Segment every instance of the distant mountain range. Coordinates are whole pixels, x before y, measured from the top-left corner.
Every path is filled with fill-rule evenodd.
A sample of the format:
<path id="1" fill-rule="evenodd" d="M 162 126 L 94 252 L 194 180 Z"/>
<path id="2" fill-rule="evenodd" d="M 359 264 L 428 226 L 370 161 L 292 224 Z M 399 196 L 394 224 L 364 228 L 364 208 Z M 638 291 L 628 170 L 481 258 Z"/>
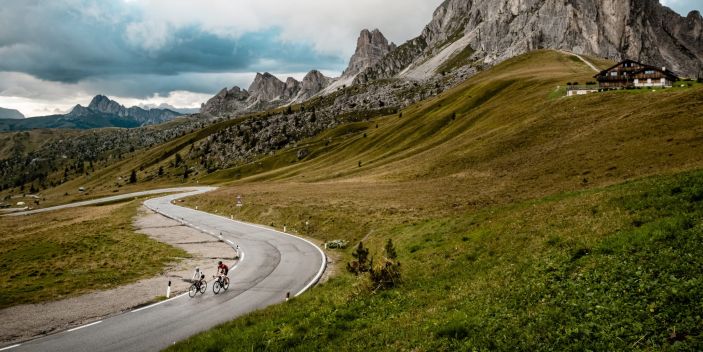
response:
<path id="1" fill-rule="evenodd" d="M 0 119 L 22 119 L 26 117 L 23 114 L 17 110 L 13 109 L 9 109 L 3 108 L 0 107 Z"/>
<path id="2" fill-rule="evenodd" d="M 87 107 L 76 105 L 68 114 L 64 114 L 18 119 L 0 119 L 0 131 L 10 131 L 40 128 L 62 128 L 85 129 L 112 127 L 131 128 L 162 123 L 183 115 L 170 109 L 144 109 L 136 106 L 127 108 L 103 95 L 96 95 Z"/>

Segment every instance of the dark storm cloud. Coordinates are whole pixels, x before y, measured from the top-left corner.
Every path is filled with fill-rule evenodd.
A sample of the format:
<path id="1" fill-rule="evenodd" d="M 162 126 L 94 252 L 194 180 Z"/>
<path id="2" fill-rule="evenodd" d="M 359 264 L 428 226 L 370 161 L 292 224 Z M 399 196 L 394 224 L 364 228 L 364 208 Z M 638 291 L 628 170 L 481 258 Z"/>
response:
<path id="1" fill-rule="evenodd" d="M 163 26 L 139 28 L 135 33 L 132 26 L 142 14 L 129 12 L 128 8 L 111 2 L 100 2 L 100 8 L 93 2 L 63 1 L 11 1 L 0 8 L 0 71 L 24 72 L 44 80 L 72 83 L 87 79 L 139 74 L 162 75 L 176 75 L 184 73 L 239 72 L 266 69 L 267 64 L 281 71 L 337 68 L 344 63 L 340 57 L 318 54 L 305 45 L 289 43 L 282 43 L 277 40 L 279 31 L 272 29 L 235 36 L 218 35 L 204 31 L 195 25 L 175 29 Z"/>

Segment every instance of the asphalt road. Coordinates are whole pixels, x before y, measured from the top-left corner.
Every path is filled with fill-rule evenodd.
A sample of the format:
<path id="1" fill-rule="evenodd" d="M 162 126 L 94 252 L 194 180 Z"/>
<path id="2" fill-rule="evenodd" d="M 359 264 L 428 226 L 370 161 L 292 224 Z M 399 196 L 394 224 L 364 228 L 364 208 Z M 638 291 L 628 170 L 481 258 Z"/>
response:
<path id="1" fill-rule="evenodd" d="M 241 222 L 172 204 L 176 199 L 210 191 L 214 188 L 186 188 L 187 193 L 174 194 L 148 200 L 144 204 L 151 209 L 199 230 L 217 237 L 234 247 L 239 246 L 241 260 L 229 273 L 231 284 L 227 292 L 214 295 L 212 291 L 212 273 L 205 273 L 209 288 L 205 294 L 191 298 L 186 294 L 175 298 L 96 322 L 13 346 L 3 347 L 14 351 L 157 351 L 188 337 L 247 313 L 284 301 L 288 292 L 293 297 L 302 293 L 317 282 L 325 268 L 326 258 L 320 248 L 308 241 L 297 237 L 256 225 Z M 132 197 L 146 195 L 141 192 L 123 196 Z M 85 204 L 98 204 L 101 200 L 95 200 Z M 37 317 L 22 317 L 24 319 L 42 319 Z M 179 191 L 171 189 L 166 192 Z"/>
<path id="2" fill-rule="evenodd" d="M 19 216 L 28 215 L 50 211 L 92 205 L 102 204 L 133 198 L 152 195 L 168 193 L 185 192 L 195 192 L 202 193 L 214 190 L 217 188 L 215 187 L 183 187 L 179 188 L 168 188 L 137 192 L 126 194 L 117 195 L 101 198 L 77 202 L 56 206 L 25 211 L 15 212 L 6 214 L 3 216 Z"/>

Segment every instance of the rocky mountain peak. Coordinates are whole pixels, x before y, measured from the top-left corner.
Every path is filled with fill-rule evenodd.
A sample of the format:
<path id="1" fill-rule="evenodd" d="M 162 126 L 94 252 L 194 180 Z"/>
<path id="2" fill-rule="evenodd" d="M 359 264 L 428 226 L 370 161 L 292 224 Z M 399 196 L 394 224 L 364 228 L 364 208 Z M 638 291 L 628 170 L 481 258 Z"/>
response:
<path id="1" fill-rule="evenodd" d="M 345 77 L 351 77 L 356 75 L 363 70 L 376 64 L 387 54 L 396 48 L 395 44 L 391 43 L 389 45 L 388 41 L 382 33 L 377 29 L 370 31 L 367 29 L 363 29 L 357 41 L 357 46 L 354 54 L 351 58 L 348 66 L 342 76 Z"/>
<path id="2" fill-rule="evenodd" d="M 267 72 L 262 74 L 258 72 L 248 91 L 251 97 L 260 101 L 269 101 L 277 99 L 283 94 L 286 89 L 286 84 L 273 75 Z"/>
<path id="3" fill-rule="evenodd" d="M 103 95 L 96 95 L 91 101 L 88 107 L 88 109 L 99 112 L 119 115 L 125 109 L 125 107 Z"/>
<path id="4" fill-rule="evenodd" d="M 300 91 L 297 97 L 295 102 L 302 102 L 314 96 L 321 91 L 331 84 L 332 79 L 323 75 L 322 73 L 317 70 L 313 70 L 306 74 L 306 75 L 301 82 L 300 87 Z"/>
<path id="5" fill-rule="evenodd" d="M 288 77 L 286 80 L 286 86 L 290 88 L 296 86 L 300 84 L 301 83 L 292 77 Z"/>
<path id="6" fill-rule="evenodd" d="M 92 110 L 79 104 L 78 104 L 73 107 L 73 109 L 69 112 L 68 116 L 75 117 L 89 116 L 93 113 Z"/>

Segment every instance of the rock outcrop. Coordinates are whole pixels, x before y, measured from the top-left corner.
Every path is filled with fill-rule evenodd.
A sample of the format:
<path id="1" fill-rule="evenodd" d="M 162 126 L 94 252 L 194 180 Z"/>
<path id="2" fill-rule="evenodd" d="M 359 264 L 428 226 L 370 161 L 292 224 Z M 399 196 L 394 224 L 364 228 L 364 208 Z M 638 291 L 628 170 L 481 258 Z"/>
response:
<path id="1" fill-rule="evenodd" d="M 263 74 L 258 73 L 248 89 L 250 95 L 250 99 L 267 102 L 275 100 L 280 100 L 286 89 L 286 84 L 268 72 L 267 72 Z"/>
<path id="2" fill-rule="evenodd" d="M 24 119 L 25 117 L 20 111 L 13 109 L 0 108 L 0 119 Z"/>
<path id="3" fill-rule="evenodd" d="M 535 49 L 558 49 L 602 57 L 618 61 L 629 58 L 657 66 L 666 66 L 681 75 L 694 76 L 698 74 L 703 60 L 703 20 L 699 12 L 693 11 L 684 18 L 655 0 L 576 0 L 558 1 L 540 0 L 446 0 L 435 12 L 432 20 L 418 37 L 400 47 L 405 52 L 387 56 L 375 66 L 366 70 L 363 76 L 366 81 L 396 76 L 400 73 L 412 78 L 414 73 L 431 58 L 438 57 L 442 60 L 435 60 L 437 66 L 468 46 L 474 50 L 473 58 L 485 65 L 492 65 Z M 424 67 L 423 72 L 429 71 Z"/>
<path id="4" fill-rule="evenodd" d="M 297 103 L 302 102 L 314 96 L 327 87 L 331 83 L 332 79 L 325 76 L 320 72 L 316 70 L 312 70 L 302 79 L 300 90 L 295 101 Z"/>
<path id="5" fill-rule="evenodd" d="M 374 65 L 390 52 L 396 49 L 396 45 L 388 42 L 384 35 L 377 29 L 371 31 L 365 29 L 362 30 L 358 39 L 355 52 L 351 58 L 347 69 L 343 72 L 342 77 L 353 77 L 365 69 Z"/>
<path id="6" fill-rule="evenodd" d="M 312 70 L 304 77 L 302 81 L 298 81 L 292 77 L 288 77 L 284 82 L 268 72 L 262 74 L 258 72 L 248 91 L 242 90 L 238 87 L 226 88 L 202 105 L 201 112 L 214 116 L 232 115 L 269 108 L 283 106 L 294 103 L 301 103 L 314 96 L 330 84 L 332 80 L 316 70 Z"/>
<path id="7" fill-rule="evenodd" d="M 244 111 L 249 104 L 247 103 L 250 95 L 247 91 L 235 86 L 230 89 L 224 88 L 216 95 L 201 106 L 201 113 L 218 116 L 226 112 L 237 111 Z"/>

